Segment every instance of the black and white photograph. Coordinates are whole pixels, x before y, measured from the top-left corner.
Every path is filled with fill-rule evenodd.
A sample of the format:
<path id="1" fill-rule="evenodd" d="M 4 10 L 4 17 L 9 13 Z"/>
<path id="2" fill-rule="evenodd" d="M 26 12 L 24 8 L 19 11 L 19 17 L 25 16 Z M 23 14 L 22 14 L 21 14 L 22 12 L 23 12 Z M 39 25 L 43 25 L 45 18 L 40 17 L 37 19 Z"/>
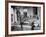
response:
<path id="1" fill-rule="evenodd" d="M 40 30 L 41 29 L 40 26 L 41 26 L 40 23 L 40 16 L 41 8 L 39 7 L 34 7 L 30 6 L 32 7 L 24 6 L 11 6 L 11 31 L 18 31 L 31 30 Z"/>
<path id="2" fill-rule="evenodd" d="M 44 22 L 43 17 L 43 4 L 38 4 L 34 3 L 36 4 L 30 3 L 31 4 L 27 3 L 17 3 L 19 2 L 15 3 L 16 2 L 12 3 L 13 2 L 9 3 L 8 4 L 8 33 L 11 34 L 22 34 L 35 33 L 42 33 L 43 31 L 43 23 L 44 25 L 43 20 Z"/>

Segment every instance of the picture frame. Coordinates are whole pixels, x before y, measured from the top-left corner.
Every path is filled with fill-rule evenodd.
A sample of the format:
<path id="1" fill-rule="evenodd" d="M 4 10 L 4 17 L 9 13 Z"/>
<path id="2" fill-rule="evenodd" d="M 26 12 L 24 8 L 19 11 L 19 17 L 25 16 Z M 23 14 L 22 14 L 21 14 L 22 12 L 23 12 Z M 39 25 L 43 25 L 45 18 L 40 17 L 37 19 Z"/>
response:
<path id="1" fill-rule="evenodd" d="M 27 2 L 27 1 L 5 1 L 5 36 L 39 35 L 38 34 L 45 34 L 45 3 L 44 2 Z M 19 17 L 22 17 L 23 16 L 24 18 L 23 18 L 24 19 L 25 17 L 30 16 L 32 18 L 33 17 L 33 19 L 32 20 L 30 19 L 32 21 L 33 20 L 34 23 L 34 17 L 36 19 L 37 15 L 40 20 L 39 20 L 39 22 L 38 22 L 40 26 L 38 28 L 36 27 L 36 28 L 33 28 L 33 26 L 32 25 L 34 25 L 30 22 L 31 23 L 28 28 L 28 25 L 25 25 L 25 23 L 22 24 L 22 22 L 19 21 L 19 22 L 17 22 L 19 20 Z M 16 12 L 14 14 L 12 14 L 14 11 L 18 11 L 19 12 L 20 11 L 20 13 L 18 15 L 15 14 Z M 19 22 L 20 22 L 20 26 L 18 25 L 16 26 L 16 22 L 17 22 L 17 24 L 19 24 Z M 37 12 L 42 12 L 38 14 Z M 10 25 L 12 24 L 15 23 L 14 25 Z M 30 25 L 32 26 L 32 28 L 30 27 Z M 21 13 L 21 10 L 23 13 Z M 33 12 L 36 12 L 36 13 L 33 13 Z M 16 15 L 13 17 L 13 15 Z M 15 29 L 14 29 L 14 26 L 15 26 Z M 18 28 L 21 27 L 21 29 Z M 36 24 L 37 22 L 35 22 Z M 36 26 L 38 26 L 35 24 Z M 25 14 L 24 11 L 25 11 Z M 30 11 L 31 11 L 31 14 Z M 30 28 L 31 28 L 31 31 Z M 32 12 L 32 11 L 34 11 Z M 28 12 L 26 13 L 26 12 Z M 21 16 L 20 15 L 21 14 Z M 24 16 L 24 15 L 26 15 Z M 13 18 L 15 18 L 13 19 Z M 18 18 L 18 20 L 17 19 Z M 13 21 L 13 20 L 15 20 Z M 15 22 L 15 21 L 17 21 Z M 14 10 L 15 9 L 15 10 Z M 19 11 L 18 10 L 19 10 Z M 33 13 L 33 14 L 32 13 Z M 16 17 L 17 16 L 17 17 Z M 12 18 L 13 17 L 13 18 Z M 29 18 L 29 17 L 28 17 Z M 11 19 L 12 19 L 12 20 Z M 20 19 L 21 20 L 21 19 Z M 25 19 L 26 20 L 26 19 Z M 29 21 L 29 20 L 28 20 Z M 24 21 L 25 22 L 25 21 Z M 27 22 L 27 21 L 26 21 Z M 22 24 L 22 25 L 21 24 Z M 24 25 L 23 24 L 24 24 Z M 31 24 L 32 24 L 32 25 Z M 19 27 L 18 27 L 19 26 Z M 25 28 L 24 28 L 25 27 Z M 33 29 L 32 29 L 33 28 Z M 28 31 L 29 30 L 29 31 Z"/>

